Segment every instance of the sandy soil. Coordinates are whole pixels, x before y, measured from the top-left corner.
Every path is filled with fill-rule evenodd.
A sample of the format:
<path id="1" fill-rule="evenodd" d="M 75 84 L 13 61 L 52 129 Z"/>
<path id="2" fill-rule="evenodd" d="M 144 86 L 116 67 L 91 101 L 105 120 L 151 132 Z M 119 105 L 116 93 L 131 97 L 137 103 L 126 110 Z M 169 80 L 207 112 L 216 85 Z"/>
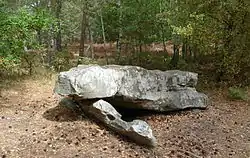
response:
<path id="1" fill-rule="evenodd" d="M 203 111 L 197 110 L 190 110 L 177 113 L 155 114 L 136 117 L 148 122 L 152 127 L 154 134 L 158 141 L 158 146 L 153 149 L 148 149 L 137 145 L 99 125 L 87 118 L 63 107 L 58 106 L 58 98 L 53 95 L 53 91 L 54 81 L 45 79 L 34 80 L 27 79 L 1 89 L 0 98 L 0 157 L 5 158 L 13 158 L 17 157 L 24 158 L 43 157 L 50 158 L 70 158 L 74 157 L 89 158 L 125 158 L 130 157 L 147 158 L 166 158 L 170 157 L 187 158 L 195 158 L 202 157 L 207 158 L 214 157 L 229 158 L 250 158 L 250 107 L 249 103 L 232 101 L 226 99 L 220 91 L 212 92 L 208 93 L 212 102 L 208 109 Z"/>

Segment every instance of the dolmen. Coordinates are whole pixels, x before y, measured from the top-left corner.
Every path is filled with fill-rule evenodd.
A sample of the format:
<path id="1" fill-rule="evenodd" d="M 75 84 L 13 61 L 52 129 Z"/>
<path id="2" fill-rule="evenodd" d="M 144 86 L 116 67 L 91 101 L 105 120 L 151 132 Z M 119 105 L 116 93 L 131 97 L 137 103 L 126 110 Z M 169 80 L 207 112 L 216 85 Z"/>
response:
<path id="1" fill-rule="evenodd" d="M 55 86 L 54 92 L 59 95 L 65 97 L 72 107 L 77 107 L 104 124 L 111 129 L 129 138 L 139 144 L 155 147 L 157 143 L 150 126 L 145 121 L 139 120 L 134 120 L 131 122 L 127 122 L 121 119 L 121 114 L 116 109 L 120 107 L 132 110 L 149 110 L 163 112 L 182 110 L 192 108 L 205 109 L 208 105 L 208 97 L 204 94 L 196 91 L 195 87 L 198 81 L 198 73 L 176 70 L 163 71 L 157 70 L 148 70 L 141 67 L 135 66 L 107 65 L 103 66 L 95 65 L 80 65 L 67 71 L 59 73 Z"/>

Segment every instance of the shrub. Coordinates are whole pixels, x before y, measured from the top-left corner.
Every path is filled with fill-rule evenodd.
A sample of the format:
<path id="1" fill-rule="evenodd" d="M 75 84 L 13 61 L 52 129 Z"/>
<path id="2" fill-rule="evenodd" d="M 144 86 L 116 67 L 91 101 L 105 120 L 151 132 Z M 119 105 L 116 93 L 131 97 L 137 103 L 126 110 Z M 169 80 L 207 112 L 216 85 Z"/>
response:
<path id="1" fill-rule="evenodd" d="M 125 56 L 121 57 L 119 62 L 115 64 L 126 65 L 130 65 L 139 66 L 143 67 L 147 69 L 153 69 L 166 70 L 170 68 L 169 65 L 169 63 L 171 59 L 169 56 L 162 54 L 155 54 L 148 52 L 137 52 L 130 56 Z"/>
<path id="2" fill-rule="evenodd" d="M 84 65 L 95 64 L 99 64 L 99 62 L 93 59 L 86 57 L 79 57 L 78 62 L 78 66 L 80 64 Z"/>
<path id="3" fill-rule="evenodd" d="M 95 64 L 99 64 L 101 63 L 93 59 L 86 57 L 82 57 L 72 58 L 72 57 L 68 51 L 65 50 L 61 52 L 57 52 L 54 57 L 52 63 L 54 70 L 58 72 L 65 71 L 69 70 L 70 68 L 75 67 L 78 65 L 84 65 Z"/>
<path id="4" fill-rule="evenodd" d="M 63 52 L 58 52 L 56 53 L 52 62 L 52 64 L 54 68 L 54 70 L 60 72 L 60 71 L 64 71 L 74 66 L 71 65 L 70 58 L 70 54 L 66 51 L 61 51 Z"/>
<path id="5" fill-rule="evenodd" d="M 244 88 L 230 87 L 228 90 L 228 96 L 230 99 L 237 100 L 244 100 L 244 101 L 248 100 L 248 95 L 247 90 L 243 89 Z"/>
<path id="6" fill-rule="evenodd" d="M 14 57 L 13 59 L 11 55 L 9 55 L 8 58 L 2 58 L 0 61 L 0 77 L 7 76 L 11 76 L 15 74 L 18 74 L 20 71 L 20 61 L 15 59 Z"/>

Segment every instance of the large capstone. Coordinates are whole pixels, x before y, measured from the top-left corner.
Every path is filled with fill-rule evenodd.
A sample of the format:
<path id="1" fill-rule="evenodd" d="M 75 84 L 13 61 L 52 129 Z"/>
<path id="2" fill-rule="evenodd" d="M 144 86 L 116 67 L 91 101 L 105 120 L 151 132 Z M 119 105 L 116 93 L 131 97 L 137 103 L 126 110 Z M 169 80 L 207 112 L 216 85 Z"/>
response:
<path id="1" fill-rule="evenodd" d="M 165 71 L 155 70 L 147 70 L 143 68 L 135 66 L 105 65 L 107 66 L 91 65 L 80 65 L 77 67 L 73 68 L 68 71 L 59 74 L 54 91 L 58 94 L 64 96 L 74 96 L 79 99 L 102 99 L 107 101 L 114 106 L 121 106 L 127 108 L 147 109 L 151 110 L 164 111 L 180 110 L 188 108 L 206 108 L 208 104 L 208 98 L 205 94 L 197 92 L 195 88 L 198 80 L 198 74 L 196 73 L 176 70 Z"/>

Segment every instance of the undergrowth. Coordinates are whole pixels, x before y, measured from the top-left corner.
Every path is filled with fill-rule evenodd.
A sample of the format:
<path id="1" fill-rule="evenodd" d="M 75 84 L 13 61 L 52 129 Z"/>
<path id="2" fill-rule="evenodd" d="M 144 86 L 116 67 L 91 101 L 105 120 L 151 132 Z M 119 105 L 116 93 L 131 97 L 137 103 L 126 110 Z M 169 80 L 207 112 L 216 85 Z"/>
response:
<path id="1" fill-rule="evenodd" d="M 230 87 L 228 90 L 228 97 L 233 100 L 240 100 L 247 101 L 249 99 L 247 89 L 236 87 Z"/>

